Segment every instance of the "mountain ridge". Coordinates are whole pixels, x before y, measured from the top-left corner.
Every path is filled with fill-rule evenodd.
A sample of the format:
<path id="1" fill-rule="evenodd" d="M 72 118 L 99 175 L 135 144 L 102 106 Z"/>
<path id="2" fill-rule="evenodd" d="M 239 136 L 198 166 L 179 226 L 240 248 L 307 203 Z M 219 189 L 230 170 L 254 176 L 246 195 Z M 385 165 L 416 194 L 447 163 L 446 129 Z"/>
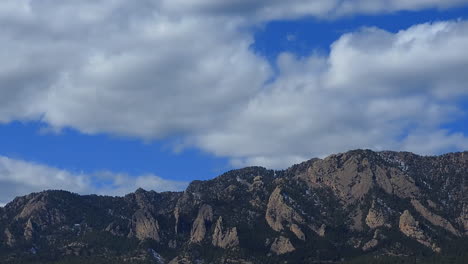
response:
<path id="1" fill-rule="evenodd" d="M 99 264 L 108 261 L 130 263 L 301 263 L 353 261 L 363 257 L 376 258 L 398 256 L 406 258 L 457 256 L 465 250 L 468 233 L 468 199 L 467 194 L 468 152 L 449 153 L 437 156 L 422 156 L 407 152 L 353 150 L 344 153 L 334 154 L 322 159 L 315 158 L 292 166 L 285 170 L 271 170 L 261 167 L 250 167 L 229 171 L 211 180 L 191 182 L 184 192 L 157 192 L 140 189 L 123 197 L 88 195 L 83 196 L 64 191 L 46 191 L 16 198 L 0 210 L 0 255 L 5 261 L 0 263 L 26 263 L 30 260 L 54 263 L 76 259 L 99 259 Z"/>

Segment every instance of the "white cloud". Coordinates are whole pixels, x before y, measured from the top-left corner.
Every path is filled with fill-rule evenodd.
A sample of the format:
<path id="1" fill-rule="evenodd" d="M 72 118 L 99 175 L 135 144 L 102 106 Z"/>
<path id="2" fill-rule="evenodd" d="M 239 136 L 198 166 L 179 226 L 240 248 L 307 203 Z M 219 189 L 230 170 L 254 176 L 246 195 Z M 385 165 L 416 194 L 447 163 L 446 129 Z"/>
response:
<path id="1" fill-rule="evenodd" d="M 161 6 L 162 9 L 172 14 L 176 14 L 197 13 L 205 15 L 217 15 L 246 17 L 251 20 L 260 21 L 265 21 L 279 19 L 287 19 L 296 18 L 304 16 L 314 16 L 322 18 L 335 18 L 341 16 L 357 14 L 371 14 L 386 13 L 403 10 L 410 11 L 432 8 L 444 9 L 452 7 L 467 4 L 468 0 L 415 0 L 411 1 L 401 0 L 348 0 L 344 1 L 340 0 L 292 0 L 288 1 L 274 0 L 229 0 L 225 1 L 207 0 L 163 0 Z"/>
<path id="2" fill-rule="evenodd" d="M 182 191 L 189 184 L 185 182 L 167 180 L 155 175 L 149 174 L 136 176 L 107 172 L 100 172 L 89 174 L 71 172 L 35 163 L 19 160 L 12 159 L 4 156 L 0 156 L 0 203 L 3 204 L 10 201 L 15 197 L 41 191 L 48 189 L 57 189 L 66 190 L 82 194 L 97 194 L 119 196 L 133 192 L 138 188 L 143 188 L 147 190 L 154 190 L 159 192 L 166 191 Z"/>
<path id="3" fill-rule="evenodd" d="M 176 18 L 160 13 L 155 9 L 146 10 L 144 5 L 130 5 L 118 0 L 95 3 L 91 1 L 69 4 L 64 2 L 52 4 L 54 0 L 38 4 L 31 2 L 28 6 L 26 14 L 13 18 L 3 17 L 7 30 L 0 37 L 0 59 L 10 62 L 0 66 L 0 85 L 2 89 L 0 121 L 7 122 L 18 119 L 40 119 L 57 129 L 70 126 L 87 133 L 107 132 L 145 138 L 159 138 L 169 134 L 200 130 L 221 118 L 235 113 L 247 99 L 254 95 L 268 77 L 270 71 L 268 63 L 253 54 L 249 49 L 252 40 L 250 35 L 238 31 L 237 27 L 224 19 L 191 17 Z"/>
<path id="4" fill-rule="evenodd" d="M 433 0 L 404 1 L 400 0 L 323 1 L 295 0 L 218 1 L 206 0 L 138 1 L 108 0 L 54 1 L 4 0 L 0 5 L 0 22 L 4 30 L 0 36 L 0 61 L 7 62 L 0 65 L 0 122 L 6 123 L 15 120 L 40 120 L 59 130 L 64 127 L 72 127 L 84 133 L 105 133 L 152 140 L 181 135 L 185 144 L 195 146 L 214 154 L 230 158 L 235 165 L 255 164 L 282 167 L 301 160 L 352 148 L 401 149 L 432 153 L 447 149 L 462 149 L 467 138 L 460 134 L 455 135 L 440 130 L 441 125 L 464 113 L 454 105 L 457 98 L 466 94 L 468 56 L 464 51 L 468 44 L 468 25 L 462 21 L 419 25 L 395 34 L 371 28 L 344 35 L 334 43 L 329 56 L 314 55 L 299 59 L 284 53 L 279 59 L 280 74 L 272 83 L 264 84 L 273 76 L 268 62 L 249 49 L 253 39 L 252 32 L 245 29 L 273 19 L 296 18 L 305 15 L 324 17 L 363 13 L 377 13 L 428 8 L 446 8 L 467 3 L 460 0 L 437 1 Z M 427 144 L 425 148 L 418 147 L 414 138 L 423 130 L 428 140 L 440 140 L 441 144 Z M 85 181 L 90 177 L 66 173 L 62 176 Z M 147 183 L 164 184 L 151 179 Z"/>
<path id="5" fill-rule="evenodd" d="M 418 25 L 395 34 L 376 29 L 367 29 L 344 35 L 332 45 L 331 52 L 327 57 L 315 55 L 299 59 L 289 54 L 283 54 L 278 60 L 280 73 L 277 79 L 249 102 L 248 106 L 233 119 L 201 135 L 196 135 L 195 144 L 220 156 L 232 157 L 234 165 L 264 164 L 275 167 L 285 167 L 293 161 L 358 148 L 408 150 L 424 154 L 432 154 L 468 148 L 468 138 L 462 134 L 452 134 L 439 129 L 444 123 L 457 120 L 464 112 L 455 105 L 460 96 L 468 96 L 467 75 L 468 56 L 464 51 L 468 44 L 468 23 L 463 21 Z"/>

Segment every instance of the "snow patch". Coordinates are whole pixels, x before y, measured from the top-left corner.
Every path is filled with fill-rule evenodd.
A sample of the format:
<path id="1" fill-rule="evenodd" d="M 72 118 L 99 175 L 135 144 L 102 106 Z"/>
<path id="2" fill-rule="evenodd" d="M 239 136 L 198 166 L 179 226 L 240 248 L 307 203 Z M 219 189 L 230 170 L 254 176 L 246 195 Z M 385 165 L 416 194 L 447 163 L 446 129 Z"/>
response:
<path id="1" fill-rule="evenodd" d="M 165 259 L 158 253 L 153 249 L 148 249 L 148 251 L 154 259 L 155 261 L 156 259 L 156 263 L 163 264 L 165 263 Z"/>

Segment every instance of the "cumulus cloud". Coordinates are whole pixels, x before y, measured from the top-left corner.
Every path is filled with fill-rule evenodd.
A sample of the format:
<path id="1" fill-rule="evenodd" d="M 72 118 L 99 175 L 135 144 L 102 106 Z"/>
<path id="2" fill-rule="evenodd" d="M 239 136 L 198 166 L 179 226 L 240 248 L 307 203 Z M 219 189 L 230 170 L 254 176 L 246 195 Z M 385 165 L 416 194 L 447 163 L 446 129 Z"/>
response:
<path id="1" fill-rule="evenodd" d="M 444 123 L 453 121 L 464 112 L 455 105 L 458 97 L 468 95 L 467 72 L 468 58 L 463 51 L 468 45 L 468 23 L 463 21 L 417 25 L 395 34 L 374 28 L 368 28 L 344 35 L 333 44 L 329 56 L 313 55 L 307 58 L 297 58 L 290 54 L 282 54 L 278 59 L 279 77 L 250 102 L 248 106 L 233 119 L 205 134 L 197 135 L 195 140 L 199 146 L 218 155 L 232 157 L 234 165 L 266 164 L 275 167 L 285 167 L 298 160 L 358 148 L 409 150 L 424 154 L 435 154 L 445 151 L 462 150 L 468 148 L 468 138 L 462 134 L 453 134 L 439 129 Z"/>
<path id="2" fill-rule="evenodd" d="M 468 44 L 468 22 L 458 21 L 419 25 L 395 34 L 374 28 L 369 28 L 343 35 L 331 46 L 331 54 L 297 58 L 290 54 L 284 54 L 278 58 L 279 75 L 275 77 L 268 62 L 250 49 L 253 39 L 252 32 L 246 29 L 272 19 L 293 18 L 309 15 L 323 18 L 362 13 L 376 13 L 429 8 L 446 8 L 467 3 L 461 0 L 438 1 L 434 0 L 402 1 L 398 0 L 312 1 L 307 0 L 279 1 L 222 1 L 202 0 L 142 1 L 104 0 L 56 1 L 4 0 L 0 5 L 0 21 L 3 30 L 0 39 L 0 59 L 4 62 L 0 67 L 0 122 L 6 123 L 15 120 L 40 120 L 56 130 L 71 127 L 88 134 L 105 133 L 151 140 L 180 136 L 184 143 L 232 160 L 235 166 L 255 164 L 278 168 L 314 156 L 321 156 L 350 148 L 401 149 L 432 153 L 450 149 L 464 149 L 465 135 L 446 132 L 439 128 L 464 112 L 456 106 L 457 97 L 466 95 L 468 57 L 464 51 Z M 428 144 L 423 148 L 419 146 L 417 135 L 422 135 L 428 140 L 439 140 L 439 144 Z M 86 181 L 90 177 L 73 174 L 65 177 Z"/>
<path id="3" fill-rule="evenodd" d="M 246 17 L 251 20 L 260 21 L 265 21 L 279 19 L 288 19 L 306 16 L 313 16 L 321 18 L 334 18 L 348 15 L 359 14 L 369 14 L 386 13 L 404 10 L 409 11 L 433 8 L 444 9 L 468 3 L 468 0 L 416 0 L 412 1 L 398 0 L 302 0 L 292 0 L 288 1 L 274 0 L 229 0 L 225 1 L 207 0 L 164 0 L 160 6 L 171 13 L 198 13 L 206 15 L 231 16 L 237 16 Z"/>
<path id="4" fill-rule="evenodd" d="M 254 95 L 268 77 L 270 69 L 267 63 L 250 52 L 251 37 L 222 20 L 215 18 L 173 18 L 157 12 L 157 8 L 147 11 L 143 4 L 130 7 L 122 1 L 105 1 L 93 4 L 95 1 L 72 2 L 72 4 L 47 1 L 43 3 L 29 2 L 20 22 L 19 14 L 14 18 L 3 17 L 8 30 L 0 37 L 2 45 L 1 60 L 11 62 L 0 66 L 0 86 L 2 90 L 0 113 L 0 121 L 6 122 L 17 119 L 40 119 L 55 128 L 74 127 L 86 133 L 108 132 L 145 138 L 159 138 L 169 134 L 199 130 L 236 111 L 241 103 Z M 122 11 L 124 16 L 117 16 Z"/>
<path id="5" fill-rule="evenodd" d="M 34 192 L 42 191 L 46 189 L 57 189 L 66 190 L 82 194 L 97 194 L 119 196 L 132 192 L 141 187 L 148 190 L 154 190 L 159 192 L 166 191 L 179 191 L 184 190 L 188 183 L 184 182 L 168 180 L 162 178 L 151 174 L 132 176 L 125 174 L 106 172 L 98 172 L 90 174 L 72 172 L 55 168 L 40 164 L 19 160 L 9 158 L 4 156 L 0 156 L 0 204 L 4 204 L 12 200 L 14 197 L 28 194 Z"/>

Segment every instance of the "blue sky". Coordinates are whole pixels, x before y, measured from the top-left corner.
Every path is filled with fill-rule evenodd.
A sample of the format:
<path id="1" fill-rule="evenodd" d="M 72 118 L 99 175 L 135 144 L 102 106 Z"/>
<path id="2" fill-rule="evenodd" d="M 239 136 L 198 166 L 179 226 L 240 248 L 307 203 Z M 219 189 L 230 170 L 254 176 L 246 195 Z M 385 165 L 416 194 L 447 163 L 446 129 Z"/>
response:
<path id="1" fill-rule="evenodd" d="M 192 0 L 191 5 L 180 9 L 174 1 L 128 3 L 124 1 L 79 1 L 66 3 L 52 0 L 39 4 L 23 0 L 8 0 L 0 2 L 0 23 L 5 34 L 0 38 L 0 60 L 10 62 L 0 67 L 0 186 L 0 206 L 16 196 L 46 189 L 65 189 L 76 192 L 121 195 L 140 187 L 157 191 L 182 190 L 190 181 L 210 179 L 228 170 L 245 166 L 258 165 L 280 169 L 304 160 L 356 148 L 405 150 L 428 155 L 468 149 L 468 57 L 465 46 L 468 42 L 468 1 L 450 0 L 443 3 L 427 0 L 403 4 L 399 1 L 361 1 L 335 2 L 294 0 L 289 5 L 261 0 L 219 3 L 209 0 Z"/>

